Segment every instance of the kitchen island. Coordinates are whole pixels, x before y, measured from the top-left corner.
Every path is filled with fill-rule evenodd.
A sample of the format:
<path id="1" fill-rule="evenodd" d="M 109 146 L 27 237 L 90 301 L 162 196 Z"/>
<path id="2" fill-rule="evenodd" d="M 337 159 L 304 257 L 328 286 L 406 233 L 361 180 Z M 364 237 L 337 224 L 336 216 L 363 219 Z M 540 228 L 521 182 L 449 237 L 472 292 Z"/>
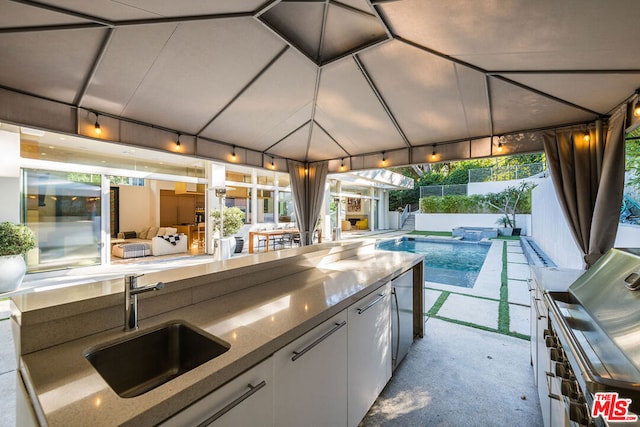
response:
<path id="1" fill-rule="evenodd" d="M 12 299 L 14 334 L 18 352 L 20 384 L 24 384 L 24 393 L 18 392 L 18 408 L 32 406 L 36 423 L 54 426 L 91 425 L 156 425 L 179 413 L 272 356 L 291 343 L 380 289 L 392 279 L 409 270 L 414 272 L 414 314 L 414 337 L 423 335 L 422 265 L 421 257 L 414 254 L 376 251 L 372 240 L 325 244 L 257 255 L 148 274 L 138 280 L 143 284 L 164 281 L 165 289 L 140 296 L 140 332 L 123 332 L 123 281 L 111 280 L 40 293 L 17 296 Z M 229 351 L 166 383 L 136 397 L 124 398 L 115 393 L 85 358 L 85 354 L 97 347 L 172 321 L 186 322 L 230 344 Z M 18 413 L 18 422 L 30 422 L 28 414 Z"/>

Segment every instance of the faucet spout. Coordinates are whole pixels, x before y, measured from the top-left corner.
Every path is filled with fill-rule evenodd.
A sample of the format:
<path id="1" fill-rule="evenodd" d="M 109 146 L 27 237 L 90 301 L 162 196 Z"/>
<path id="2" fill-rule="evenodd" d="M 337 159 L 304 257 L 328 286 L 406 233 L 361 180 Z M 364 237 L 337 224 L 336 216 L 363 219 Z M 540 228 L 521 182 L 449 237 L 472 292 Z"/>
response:
<path id="1" fill-rule="evenodd" d="M 124 278 L 125 283 L 124 298 L 125 307 L 124 310 L 124 331 L 136 330 L 138 327 L 138 295 L 142 293 L 158 290 L 164 288 L 164 282 L 137 287 L 137 278 L 143 275 L 126 274 Z"/>

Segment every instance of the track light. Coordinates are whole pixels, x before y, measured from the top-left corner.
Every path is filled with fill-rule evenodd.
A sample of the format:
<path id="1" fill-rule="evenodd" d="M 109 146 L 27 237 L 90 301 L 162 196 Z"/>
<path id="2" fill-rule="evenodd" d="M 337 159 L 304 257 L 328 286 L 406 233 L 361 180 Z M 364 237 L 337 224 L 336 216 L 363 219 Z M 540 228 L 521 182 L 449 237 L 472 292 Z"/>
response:
<path id="1" fill-rule="evenodd" d="M 437 155 L 436 150 L 436 146 L 434 143 L 433 148 L 432 154 L 431 156 L 432 160 L 435 160 Z"/>
<path id="2" fill-rule="evenodd" d="M 101 129 L 98 119 L 98 115 L 96 112 L 96 118 L 94 126 L 95 130 L 95 132 L 97 135 L 101 135 L 102 132 Z"/>

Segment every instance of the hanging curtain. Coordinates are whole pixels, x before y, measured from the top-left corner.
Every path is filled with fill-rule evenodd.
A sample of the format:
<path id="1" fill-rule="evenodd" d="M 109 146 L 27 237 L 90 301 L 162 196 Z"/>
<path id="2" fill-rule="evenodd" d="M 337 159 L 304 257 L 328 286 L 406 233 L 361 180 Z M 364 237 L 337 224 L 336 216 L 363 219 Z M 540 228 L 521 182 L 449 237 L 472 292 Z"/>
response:
<path id="1" fill-rule="evenodd" d="M 319 217 L 322 204 L 324 198 L 326 177 L 328 173 L 328 161 L 314 163 L 308 166 L 308 170 L 305 173 L 305 164 L 290 160 L 289 159 L 288 164 L 292 193 L 295 204 L 296 220 L 301 237 L 301 245 L 305 246 L 313 244 L 315 227 Z"/>
<path id="2" fill-rule="evenodd" d="M 623 196 L 625 159 L 624 136 L 626 104 L 613 114 L 609 120 L 604 134 L 602 120 L 596 121 L 595 127 L 557 131 L 544 133 L 544 145 L 554 187 L 575 241 L 583 254 L 585 263 L 589 267 L 614 245 L 619 219 L 620 208 Z M 585 138 L 585 132 L 589 134 L 589 142 Z"/>

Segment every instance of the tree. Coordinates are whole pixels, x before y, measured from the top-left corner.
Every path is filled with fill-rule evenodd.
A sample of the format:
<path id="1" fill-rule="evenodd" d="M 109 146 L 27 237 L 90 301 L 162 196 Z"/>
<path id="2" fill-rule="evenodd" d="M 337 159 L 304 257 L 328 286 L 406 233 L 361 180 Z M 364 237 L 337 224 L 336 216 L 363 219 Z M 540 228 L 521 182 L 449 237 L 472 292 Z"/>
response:
<path id="1" fill-rule="evenodd" d="M 511 186 L 498 193 L 490 193 L 485 196 L 488 204 L 504 215 L 498 222 L 506 227 L 516 228 L 516 214 L 527 209 L 523 206 L 527 201 L 530 207 L 530 199 L 531 191 L 535 186 L 535 184 L 523 181 L 518 187 Z"/>

